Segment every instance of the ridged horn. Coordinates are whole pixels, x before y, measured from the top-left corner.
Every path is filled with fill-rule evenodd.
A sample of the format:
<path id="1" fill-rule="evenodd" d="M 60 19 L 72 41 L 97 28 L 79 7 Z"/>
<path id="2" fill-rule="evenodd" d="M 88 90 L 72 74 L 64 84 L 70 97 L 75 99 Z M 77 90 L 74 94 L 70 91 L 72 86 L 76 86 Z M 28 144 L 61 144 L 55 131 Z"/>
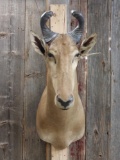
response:
<path id="1" fill-rule="evenodd" d="M 56 37 L 57 37 L 58 33 L 56 33 L 52 31 L 47 27 L 46 23 L 48 19 L 51 19 L 49 18 L 53 16 L 53 12 L 51 11 L 46 11 L 48 12 L 44 12 L 41 16 L 40 21 L 41 30 L 43 35 L 43 37 L 46 43 L 50 42 L 51 41 Z"/>
<path id="2" fill-rule="evenodd" d="M 84 28 L 84 19 L 82 14 L 77 12 L 78 11 L 72 10 L 71 13 L 78 21 L 78 24 L 76 28 L 72 31 L 67 34 L 74 40 L 72 41 L 76 41 L 74 42 L 79 43 L 82 36 L 82 35 Z"/>

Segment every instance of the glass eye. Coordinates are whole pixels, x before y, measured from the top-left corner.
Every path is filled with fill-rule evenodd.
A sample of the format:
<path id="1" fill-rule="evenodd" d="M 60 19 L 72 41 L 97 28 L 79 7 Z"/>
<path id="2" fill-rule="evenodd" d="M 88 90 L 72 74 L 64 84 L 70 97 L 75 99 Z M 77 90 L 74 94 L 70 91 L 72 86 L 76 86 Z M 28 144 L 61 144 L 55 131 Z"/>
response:
<path id="1" fill-rule="evenodd" d="M 48 57 L 51 57 L 49 58 L 54 57 L 54 55 L 50 53 L 48 53 Z"/>
<path id="2" fill-rule="evenodd" d="M 53 59 L 56 64 L 56 60 L 55 57 L 52 53 L 48 53 L 48 57 L 52 60 Z"/>
<path id="3" fill-rule="evenodd" d="M 74 56 L 77 57 L 81 56 L 80 55 L 80 53 L 78 53 Z"/>

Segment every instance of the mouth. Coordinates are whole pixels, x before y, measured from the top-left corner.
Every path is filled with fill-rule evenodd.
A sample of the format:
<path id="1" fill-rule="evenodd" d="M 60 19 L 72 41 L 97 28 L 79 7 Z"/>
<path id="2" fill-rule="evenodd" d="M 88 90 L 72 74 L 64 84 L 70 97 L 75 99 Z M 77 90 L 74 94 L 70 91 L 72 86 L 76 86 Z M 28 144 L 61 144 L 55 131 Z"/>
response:
<path id="1" fill-rule="evenodd" d="M 68 110 L 70 108 L 61 108 L 61 110 Z"/>

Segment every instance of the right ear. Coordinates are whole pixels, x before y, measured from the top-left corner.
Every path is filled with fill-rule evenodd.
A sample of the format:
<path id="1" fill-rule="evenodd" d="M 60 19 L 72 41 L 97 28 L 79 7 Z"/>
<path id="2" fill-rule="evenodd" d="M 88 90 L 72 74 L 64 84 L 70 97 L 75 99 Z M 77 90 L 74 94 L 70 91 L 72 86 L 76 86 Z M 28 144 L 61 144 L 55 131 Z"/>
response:
<path id="1" fill-rule="evenodd" d="M 95 33 L 93 34 L 89 37 L 84 40 L 81 45 L 80 49 L 81 57 L 83 57 L 87 56 L 92 55 L 92 53 L 90 54 L 89 55 L 89 51 L 93 48 L 96 43 L 97 39 L 97 34 Z M 96 54 L 98 54 L 97 52 Z M 95 54 L 93 54 L 93 55 L 94 55 Z"/>
<path id="2" fill-rule="evenodd" d="M 45 40 L 40 39 L 32 30 L 30 33 L 30 36 L 31 42 L 36 52 L 45 56 L 46 50 L 46 45 L 44 41 Z"/>

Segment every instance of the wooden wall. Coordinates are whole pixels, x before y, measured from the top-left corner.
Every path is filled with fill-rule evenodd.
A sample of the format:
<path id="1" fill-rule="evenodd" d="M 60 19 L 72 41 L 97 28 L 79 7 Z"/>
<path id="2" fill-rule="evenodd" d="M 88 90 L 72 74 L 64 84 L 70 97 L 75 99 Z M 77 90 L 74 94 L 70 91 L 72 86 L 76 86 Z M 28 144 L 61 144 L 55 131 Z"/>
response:
<path id="1" fill-rule="evenodd" d="M 120 1 L 118 0 L 72 0 L 34 0 L 36 1 L 28 0 L 0 0 L 0 160 L 46 160 L 46 143 L 40 140 L 36 132 L 35 123 L 35 119 L 37 107 L 46 82 L 46 70 L 43 58 L 33 51 L 33 47 L 31 46 L 29 33 L 31 29 L 38 34 L 41 35 L 39 24 L 40 15 L 45 11 L 49 9 L 49 4 L 67 4 L 68 20 L 68 30 L 72 29 L 78 24 L 74 18 L 71 19 L 70 10 L 73 9 L 81 11 L 85 18 L 85 36 L 95 32 L 98 36 L 98 40 L 96 45 L 92 52 L 101 52 L 101 54 L 89 57 L 87 62 L 84 58 L 80 62 L 77 69 L 78 75 L 79 91 L 86 113 L 86 136 L 80 141 L 78 141 L 70 145 L 69 150 L 68 160 L 120 160 L 120 101 L 120 34 L 119 29 L 120 31 Z"/>
<path id="2" fill-rule="evenodd" d="M 87 113 L 86 122 L 87 126 L 86 137 L 86 160 L 95 160 L 100 159 L 109 160 L 110 135 L 111 134 L 110 129 L 111 111 L 110 113 L 111 105 L 111 58 L 110 60 L 111 54 L 110 50 L 111 25 L 111 2 L 110 0 L 106 1 L 102 0 L 101 1 L 89 0 L 88 3 L 88 33 L 91 33 L 96 32 L 98 36 L 98 41 L 94 49 L 94 52 L 100 51 L 102 53 L 99 55 L 97 55 L 88 59 L 88 64 L 87 95 Z"/>

